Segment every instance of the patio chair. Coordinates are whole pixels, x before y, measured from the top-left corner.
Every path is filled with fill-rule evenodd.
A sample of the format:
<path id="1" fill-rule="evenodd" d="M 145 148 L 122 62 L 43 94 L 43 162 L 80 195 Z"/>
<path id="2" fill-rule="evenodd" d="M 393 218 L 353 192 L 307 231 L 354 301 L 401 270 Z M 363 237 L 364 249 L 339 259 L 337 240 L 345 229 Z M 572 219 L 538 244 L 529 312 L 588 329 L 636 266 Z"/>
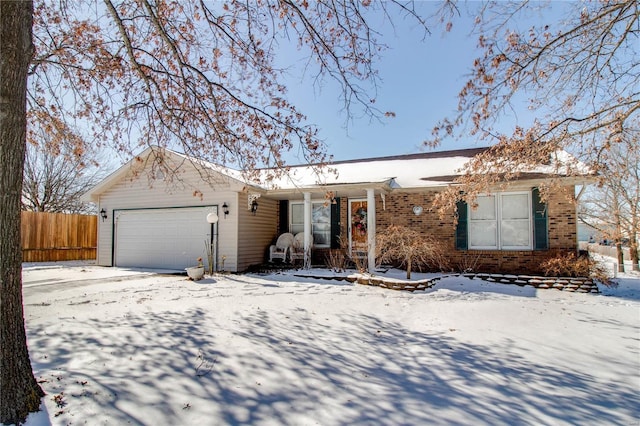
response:
<path id="1" fill-rule="evenodd" d="M 269 251 L 269 261 L 272 262 L 276 259 L 280 259 L 285 263 L 287 255 L 294 243 L 294 238 L 293 234 L 289 233 L 282 233 L 278 238 L 275 245 L 271 245 Z"/>
<path id="2" fill-rule="evenodd" d="M 295 235 L 290 255 L 291 263 L 293 263 L 300 258 L 304 262 L 304 233 L 300 232 Z M 313 247 L 313 237 L 311 234 L 310 239 L 311 242 L 310 247 Z"/>

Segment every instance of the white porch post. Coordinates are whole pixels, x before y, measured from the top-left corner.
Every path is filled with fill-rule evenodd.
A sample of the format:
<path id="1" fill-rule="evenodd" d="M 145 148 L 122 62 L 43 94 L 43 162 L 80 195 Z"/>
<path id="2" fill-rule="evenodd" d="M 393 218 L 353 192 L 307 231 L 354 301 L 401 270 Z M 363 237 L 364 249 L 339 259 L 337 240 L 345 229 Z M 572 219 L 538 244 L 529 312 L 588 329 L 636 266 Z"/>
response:
<path id="1" fill-rule="evenodd" d="M 304 195 L 304 258 L 303 269 L 309 269 L 311 265 L 311 261 L 310 257 L 311 249 L 312 221 L 312 213 L 311 192 L 305 192 Z"/>
<path id="2" fill-rule="evenodd" d="M 376 245 L 375 241 L 376 233 L 376 219 L 375 198 L 374 189 L 367 189 L 367 228 L 368 250 L 368 267 L 369 273 L 373 273 L 375 270 L 375 257 Z"/>

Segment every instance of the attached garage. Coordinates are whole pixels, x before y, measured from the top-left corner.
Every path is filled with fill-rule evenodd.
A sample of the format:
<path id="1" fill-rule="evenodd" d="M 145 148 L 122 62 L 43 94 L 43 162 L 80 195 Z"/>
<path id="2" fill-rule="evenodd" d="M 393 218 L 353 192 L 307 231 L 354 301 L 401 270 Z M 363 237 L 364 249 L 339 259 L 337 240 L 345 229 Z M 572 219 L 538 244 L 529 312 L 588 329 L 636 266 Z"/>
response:
<path id="1" fill-rule="evenodd" d="M 180 270 L 186 267 L 195 265 L 199 256 L 206 260 L 205 242 L 210 242 L 212 230 L 212 226 L 207 222 L 206 218 L 209 213 L 217 213 L 217 206 L 208 206 L 204 207 L 184 207 L 114 210 L 114 238 L 113 257 L 114 265 L 120 267 L 138 267 L 160 269 L 173 269 Z M 215 235 L 218 229 L 213 229 Z"/>

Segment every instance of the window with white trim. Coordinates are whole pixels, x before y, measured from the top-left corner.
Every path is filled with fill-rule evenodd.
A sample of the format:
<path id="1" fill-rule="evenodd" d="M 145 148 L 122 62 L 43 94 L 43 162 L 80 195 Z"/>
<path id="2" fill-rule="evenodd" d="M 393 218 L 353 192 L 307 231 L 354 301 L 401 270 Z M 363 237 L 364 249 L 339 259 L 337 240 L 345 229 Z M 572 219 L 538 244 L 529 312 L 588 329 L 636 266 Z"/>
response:
<path id="1" fill-rule="evenodd" d="M 469 205 L 469 230 L 469 249 L 527 250 L 532 248 L 531 199 L 530 192 L 510 192 L 478 196 L 476 202 L 477 206 L 473 208 Z"/>
<path id="2" fill-rule="evenodd" d="M 312 227 L 313 243 L 314 247 L 329 247 L 331 238 L 331 209 L 329 205 L 325 205 L 325 202 L 312 202 Z M 290 202 L 290 232 L 295 235 L 300 232 L 304 232 L 304 202 Z"/>

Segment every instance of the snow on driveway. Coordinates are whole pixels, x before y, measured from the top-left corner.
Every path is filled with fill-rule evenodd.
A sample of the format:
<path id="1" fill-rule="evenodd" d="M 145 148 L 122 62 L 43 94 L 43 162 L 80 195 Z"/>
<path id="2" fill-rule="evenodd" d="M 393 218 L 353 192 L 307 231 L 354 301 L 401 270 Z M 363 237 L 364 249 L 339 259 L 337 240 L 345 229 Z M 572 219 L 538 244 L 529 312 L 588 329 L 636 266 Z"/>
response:
<path id="1" fill-rule="evenodd" d="M 104 424 L 179 425 L 253 425 L 576 424 L 636 424 L 640 423 L 640 278 L 624 276 L 619 287 L 600 295 L 570 293 L 490 283 L 458 277 L 444 278 L 430 291 L 409 293 L 328 280 L 306 280 L 289 274 L 257 275 L 223 275 L 193 283 L 183 277 L 81 264 L 24 265 L 25 316 L 34 371 L 46 392 L 44 412 L 29 416 L 28 425 Z"/>

